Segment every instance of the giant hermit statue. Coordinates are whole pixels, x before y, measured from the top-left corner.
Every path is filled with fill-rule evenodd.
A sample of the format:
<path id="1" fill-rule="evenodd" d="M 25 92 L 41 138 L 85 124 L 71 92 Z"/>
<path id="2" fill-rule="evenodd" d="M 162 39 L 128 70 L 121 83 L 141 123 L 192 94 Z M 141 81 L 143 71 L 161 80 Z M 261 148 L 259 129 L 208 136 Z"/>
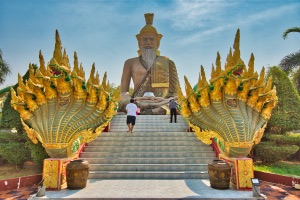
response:
<path id="1" fill-rule="evenodd" d="M 25 83 L 20 75 L 19 76 L 17 92 L 11 89 L 12 95 L 11 105 L 20 113 L 21 121 L 31 141 L 36 144 L 39 140 L 51 158 L 74 158 L 78 152 L 80 144 L 90 142 L 99 136 L 99 135 L 116 113 L 118 104 L 120 97 L 119 89 L 112 91 L 106 79 L 106 73 L 104 74 L 102 83 L 100 83 L 98 71 L 95 75 L 95 65 L 92 66 L 91 72 L 87 83 L 85 80 L 85 74 L 82 65 L 78 66 L 78 60 L 76 52 L 74 52 L 74 67 L 72 71 L 65 49 L 62 53 L 62 47 L 58 31 L 56 31 L 56 36 L 55 49 L 51 60 L 46 66 L 41 51 L 39 56 L 40 60 L 40 66 L 36 71 L 30 63 L 29 69 L 30 77 Z"/>
<path id="2" fill-rule="evenodd" d="M 139 48 L 138 52 L 139 56 L 134 58 L 131 58 L 125 61 L 122 76 L 120 89 L 121 93 L 121 99 L 124 103 L 131 98 L 135 98 L 142 110 L 148 109 L 153 111 L 152 113 L 160 110 L 159 108 L 169 102 L 170 98 L 173 98 L 177 96 L 176 88 L 179 83 L 176 67 L 173 61 L 164 56 L 160 56 L 159 48 L 162 35 L 157 32 L 156 28 L 152 25 L 154 14 L 148 12 L 145 16 L 146 24 L 136 36 Z M 129 95 L 129 91 L 131 80 L 133 81 L 134 87 L 133 94 Z"/>

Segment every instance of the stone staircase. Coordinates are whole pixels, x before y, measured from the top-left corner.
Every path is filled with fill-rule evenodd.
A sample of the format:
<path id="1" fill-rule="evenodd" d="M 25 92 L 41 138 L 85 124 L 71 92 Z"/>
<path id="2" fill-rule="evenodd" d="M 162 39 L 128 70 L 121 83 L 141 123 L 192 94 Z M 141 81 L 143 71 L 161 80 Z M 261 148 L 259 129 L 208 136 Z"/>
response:
<path id="1" fill-rule="evenodd" d="M 127 133 L 126 115 L 116 115 L 111 123 L 110 132 L 104 132 L 95 140 L 87 144 L 80 156 L 85 159 L 90 163 L 90 171 L 89 178 L 92 179 L 208 179 L 207 164 L 216 158 L 211 146 L 204 144 L 196 138 L 193 132 L 188 132 L 189 129 L 187 124 L 181 116 L 178 116 L 177 123 L 169 123 L 169 116 L 163 115 L 141 115 L 137 116 L 136 125 L 134 129 L 134 133 Z"/>

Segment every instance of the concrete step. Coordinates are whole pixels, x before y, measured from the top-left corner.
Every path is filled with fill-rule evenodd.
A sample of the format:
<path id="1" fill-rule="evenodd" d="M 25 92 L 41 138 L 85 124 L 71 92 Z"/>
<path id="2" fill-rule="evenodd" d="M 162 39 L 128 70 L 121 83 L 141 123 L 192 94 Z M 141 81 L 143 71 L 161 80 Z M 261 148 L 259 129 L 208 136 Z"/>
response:
<path id="1" fill-rule="evenodd" d="M 177 121 L 177 123 L 170 123 L 170 116 L 162 115 L 138 115 L 136 119 L 136 124 L 134 130 L 136 132 L 160 132 L 158 131 L 173 132 L 180 131 L 187 132 L 189 129 L 188 125 L 184 119 L 183 120 L 182 116 L 178 116 Z M 127 115 L 117 115 L 112 119 L 111 124 L 110 130 L 112 131 L 119 132 L 126 132 L 127 130 L 126 119 Z"/>
<path id="2" fill-rule="evenodd" d="M 180 131 L 185 132 L 189 131 L 185 128 L 177 129 L 179 128 L 170 128 L 166 127 L 162 128 L 155 128 L 151 127 L 153 128 L 138 127 L 134 127 L 134 133 L 141 132 L 162 132 L 162 131 L 167 132 L 171 132 Z M 125 127 L 115 128 L 111 128 L 110 131 L 117 132 L 121 132 L 126 133 L 128 129 L 127 126 L 123 126 Z"/>
<path id="3" fill-rule="evenodd" d="M 140 136 L 130 135 L 132 136 L 116 137 L 99 137 L 94 141 L 101 141 L 99 142 L 106 141 L 198 141 L 200 144 L 200 141 L 194 136 L 166 136 L 168 137 L 162 136 L 150 136 L 152 137 L 146 136 Z"/>
<path id="4" fill-rule="evenodd" d="M 208 174 L 207 172 L 199 171 L 160 171 L 162 172 L 154 171 L 143 172 L 127 171 L 105 171 L 107 172 L 99 171 L 93 171 L 89 173 L 89 179 L 155 179 L 159 180 L 168 179 L 208 179 Z"/>
<path id="5" fill-rule="evenodd" d="M 124 152 L 139 152 L 143 151 L 148 152 L 168 152 L 179 151 L 183 152 L 196 151 L 212 151 L 212 147 L 208 145 L 200 144 L 196 146 L 123 146 L 119 147 L 113 146 L 100 146 L 88 144 L 89 145 L 84 148 L 84 152 Z"/>
<path id="6" fill-rule="evenodd" d="M 216 154 L 215 153 L 211 151 L 203 151 L 199 152 L 120 152 L 122 153 L 116 152 L 118 153 L 110 152 L 82 152 L 80 156 L 82 158 L 120 158 L 124 157 L 131 158 L 141 157 L 146 158 L 163 158 L 167 157 L 171 158 L 180 157 L 212 157 Z"/>
<path id="7" fill-rule="evenodd" d="M 90 164 L 90 171 L 207 171 L 208 167 L 207 164 Z"/>
<path id="8" fill-rule="evenodd" d="M 184 146 L 195 145 L 199 145 L 200 142 L 198 141 L 163 141 L 159 140 L 147 141 L 146 140 L 142 141 L 135 141 L 131 140 L 121 141 L 113 141 L 115 140 L 107 141 L 101 141 L 95 140 L 91 142 L 90 141 L 89 145 L 100 146 L 100 145 L 103 146 Z"/>
<path id="9" fill-rule="evenodd" d="M 86 160 L 91 164 L 207 164 L 213 160 L 214 159 L 216 159 L 216 157 L 179 157 L 173 158 L 167 157 L 153 158 L 137 157 L 133 158 L 127 157 L 124 157 L 120 158 L 83 158 Z"/>
<path id="10" fill-rule="evenodd" d="M 217 157 L 210 146 L 203 143 L 197 138 L 193 132 L 189 132 L 189 128 L 182 116 L 178 116 L 177 123 L 169 123 L 169 116 L 163 115 L 159 116 L 155 115 L 141 115 L 137 116 L 136 125 L 134 128 L 134 133 L 127 133 L 126 115 L 117 115 L 112 120 L 110 126 L 110 132 L 104 132 L 95 140 L 87 144 L 80 156 L 85 159 L 90 163 L 90 169 L 89 178 L 92 179 L 208 179 L 207 164 Z"/>
<path id="11" fill-rule="evenodd" d="M 180 132 L 176 131 L 172 132 L 143 132 L 143 131 L 131 133 L 123 132 L 117 132 L 111 131 L 109 132 L 102 132 L 100 136 L 102 136 L 99 138 L 106 137 L 160 137 L 158 136 L 167 137 L 180 137 L 178 136 L 185 137 L 196 137 L 194 133 L 195 132 Z"/>
<path id="12" fill-rule="evenodd" d="M 146 120 L 146 119 L 150 121 L 167 120 L 168 120 L 170 119 L 170 115 L 137 115 L 137 119 Z M 125 115 L 117 115 L 111 120 L 113 121 L 117 121 L 122 119 L 126 119 L 128 117 Z M 182 121 L 186 121 L 185 120 L 181 115 L 177 115 L 177 119 Z"/>

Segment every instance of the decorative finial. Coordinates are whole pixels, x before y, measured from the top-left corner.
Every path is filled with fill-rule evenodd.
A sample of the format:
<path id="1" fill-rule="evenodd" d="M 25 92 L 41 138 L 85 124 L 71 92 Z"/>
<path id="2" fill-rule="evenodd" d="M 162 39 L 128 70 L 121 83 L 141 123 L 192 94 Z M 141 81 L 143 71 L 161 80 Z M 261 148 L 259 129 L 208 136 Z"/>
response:
<path id="1" fill-rule="evenodd" d="M 147 25 L 152 25 L 153 23 L 154 13 L 145 13 L 144 16 L 145 16 L 145 20 Z"/>

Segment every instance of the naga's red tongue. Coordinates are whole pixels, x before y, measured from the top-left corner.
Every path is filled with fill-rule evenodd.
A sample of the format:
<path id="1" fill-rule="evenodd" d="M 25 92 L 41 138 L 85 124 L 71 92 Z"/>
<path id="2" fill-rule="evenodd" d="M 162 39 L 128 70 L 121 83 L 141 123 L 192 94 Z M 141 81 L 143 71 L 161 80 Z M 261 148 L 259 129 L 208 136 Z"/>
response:
<path id="1" fill-rule="evenodd" d="M 237 70 L 233 71 L 233 74 L 236 75 L 241 75 L 243 72 L 243 68 L 238 68 Z"/>
<path id="2" fill-rule="evenodd" d="M 58 70 L 53 69 L 49 71 L 51 72 L 50 73 L 54 75 L 60 75 L 62 73 Z"/>

